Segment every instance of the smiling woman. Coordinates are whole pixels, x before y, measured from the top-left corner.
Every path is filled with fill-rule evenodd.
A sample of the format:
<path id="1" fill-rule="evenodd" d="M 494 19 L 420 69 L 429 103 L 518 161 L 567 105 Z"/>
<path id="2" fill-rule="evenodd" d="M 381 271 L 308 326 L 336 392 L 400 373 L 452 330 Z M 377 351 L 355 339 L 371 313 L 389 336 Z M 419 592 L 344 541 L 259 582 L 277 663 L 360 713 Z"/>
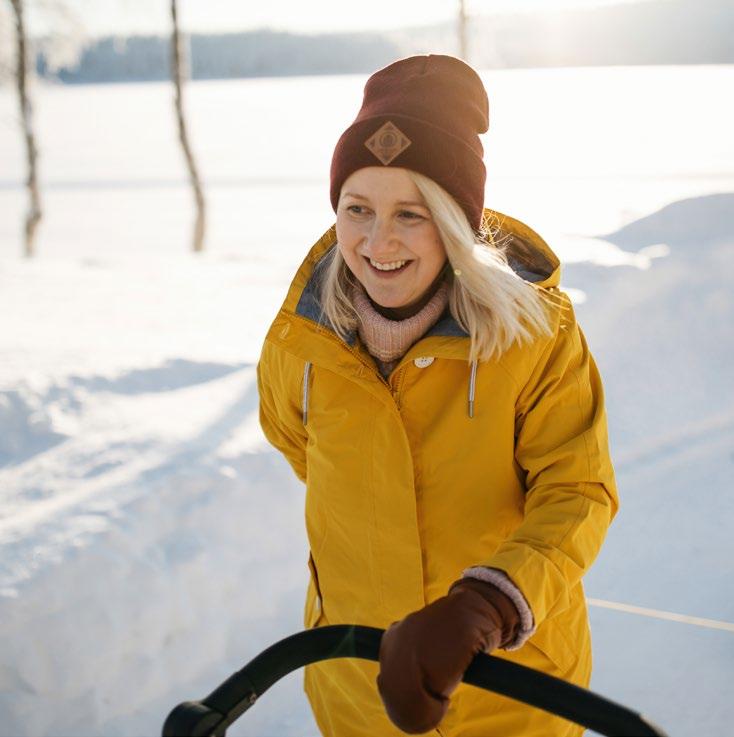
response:
<path id="1" fill-rule="evenodd" d="M 567 297 L 559 289 L 559 261 L 544 241 L 522 222 L 483 207 L 485 172 L 479 135 L 488 128 L 488 97 L 476 72 L 457 58 L 431 55 L 407 58 L 380 70 L 368 80 L 360 114 L 337 142 L 332 161 L 330 194 L 337 221 L 309 251 L 266 338 L 258 368 L 261 425 L 270 442 L 283 453 L 306 486 L 305 515 L 311 549 L 305 625 L 356 624 L 385 628 L 378 664 L 352 659 L 325 662 L 306 668 L 306 690 L 320 730 L 328 737 L 396 737 L 400 731 L 454 737 L 548 737 L 577 737 L 580 728 L 544 712 L 459 683 L 476 652 L 491 652 L 586 687 L 590 677 L 590 638 L 581 577 L 594 560 L 618 503 L 608 448 L 601 382 Z"/>

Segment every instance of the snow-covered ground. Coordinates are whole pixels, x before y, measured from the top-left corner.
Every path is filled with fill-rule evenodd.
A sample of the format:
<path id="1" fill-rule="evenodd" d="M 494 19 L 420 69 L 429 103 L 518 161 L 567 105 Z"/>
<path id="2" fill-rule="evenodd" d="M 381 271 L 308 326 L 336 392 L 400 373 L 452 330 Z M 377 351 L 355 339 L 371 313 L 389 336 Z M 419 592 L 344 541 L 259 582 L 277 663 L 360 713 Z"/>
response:
<path id="1" fill-rule="evenodd" d="M 362 77 L 197 82 L 188 89 L 193 139 L 207 183 L 210 208 L 209 251 L 198 257 L 188 253 L 191 206 L 173 126 L 170 89 L 162 84 L 40 88 L 36 102 L 46 210 L 36 260 L 21 260 L 19 236 L 24 205 L 21 151 L 11 91 L 0 93 L 0 735 L 155 735 L 172 705 L 207 692 L 272 641 L 300 629 L 306 554 L 300 483 L 259 434 L 254 369 L 262 337 L 306 248 L 332 223 L 326 184 L 331 147 L 360 104 Z M 734 497 L 727 491 L 734 461 L 734 395 L 730 388 L 734 351 L 734 111 L 725 93 L 734 83 L 734 67 L 493 71 L 485 74 L 493 120 L 487 137 L 488 205 L 521 218 L 541 232 L 565 260 L 564 279 L 604 377 L 622 508 L 586 587 L 589 598 L 734 623 Z M 734 632 L 592 606 L 596 690 L 647 713 L 676 737 L 728 734 L 734 723 L 730 686 L 734 673 Z M 275 737 L 317 735 L 296 674 L 276 686 L 230 730 L 230 734 Z"/>

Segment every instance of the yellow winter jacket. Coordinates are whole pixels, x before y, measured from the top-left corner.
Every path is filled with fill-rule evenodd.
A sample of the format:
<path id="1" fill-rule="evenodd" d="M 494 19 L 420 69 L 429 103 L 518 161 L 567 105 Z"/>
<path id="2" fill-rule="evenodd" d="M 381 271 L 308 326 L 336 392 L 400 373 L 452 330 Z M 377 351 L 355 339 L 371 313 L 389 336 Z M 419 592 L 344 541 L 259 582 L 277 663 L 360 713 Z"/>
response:
<path id="1" fill-rule="evenodd" d="M 353 623 L 383 628 L 446 594 L 451 583 L 468 567 L 482 565 L 504 570 L 524 595 L 532 611 L 537 631 L 519 650 L 494 654 L 585 686 L 590 682 L 591 643 L 581 578 L 596 557 L 618 503 L 609 451 L 601 381 L 568 299 L 559 289 L 559 261 L 543 240 L 522 222 L 488 210 L 510 237 L 508 257 L 515 272 L 553 293 L 561 307 L 553 309 L 553 335 L 539 337 L 522 347 L 514 345 L 497 360 L 479 363 L 474 378 L 468 359 L 469 338 L 448 313 L 408 351 L 385 381 L 356 335 L 344 342 L 323 322 L 318 305 L 319 262 L 336 241 L 333 227 L 315 244 L 295 276 L 287 296 L 266 337 L 258 368 L 261 424 L 268 440 L 283 453 L 306 486 L 305 514 L 310 550 L 310 579 L 305 610 L 305 626 Z M 344 658 L 306 668 L 305 685 L 320 731 L 327 737 L 391 737 L 403 734 L 388 721 L 375 686 L 377 663 Z M 578 735 L 583 731 L 568 722 L 506 698 L 461 683 L 452 698 L 449 712 L 433 735 L 445 737 L 548 737 Z"/>

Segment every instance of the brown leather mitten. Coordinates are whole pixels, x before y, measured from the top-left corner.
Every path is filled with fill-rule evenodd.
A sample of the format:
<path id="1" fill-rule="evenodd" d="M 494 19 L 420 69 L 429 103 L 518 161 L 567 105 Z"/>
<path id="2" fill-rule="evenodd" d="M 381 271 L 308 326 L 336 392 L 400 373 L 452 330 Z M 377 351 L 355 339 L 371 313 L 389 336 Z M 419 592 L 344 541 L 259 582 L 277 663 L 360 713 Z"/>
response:
<path id="1" fill-rule="evenodd" d="M 519 615 L 511 600 L 490 583 L 467 578 L 455 582 L 447 595 L 389 627 L 383 636 L 380 649 L 380 672 L 377 679 L 377 686 L 389 717 L 398 728 L 411 735 L 426 732 L 438 726 L 448 709 L 449 697 L 461 681 L 464 672 L 477 653 L 491 651 L 512 641 L 519 627 Z"/>

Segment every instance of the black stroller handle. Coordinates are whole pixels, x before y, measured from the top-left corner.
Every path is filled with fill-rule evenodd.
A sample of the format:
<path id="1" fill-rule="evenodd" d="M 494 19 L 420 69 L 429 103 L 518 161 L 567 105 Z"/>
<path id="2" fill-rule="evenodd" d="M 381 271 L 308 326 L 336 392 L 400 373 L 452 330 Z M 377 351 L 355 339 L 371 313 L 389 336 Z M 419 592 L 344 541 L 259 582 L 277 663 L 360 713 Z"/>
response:
<path id="1" fill-rule="evenodd" d="M 172 710 L 163 727 L 163 737 L 224 737 L 226 729 L 278 680 L 295 670 L 309 664 L 333 658 L 350 657 L 377 661 L 383 630 L 359 625 L 334 625 L 311 629 L 281 640 L 261 653 L 202 700 L 181 703 Z M 666 737 L 665 733 L 638 713 L 585 689 L 527 667 L 490 655 L 478 654 L 464 674 L 463 682 L 506 696 L 557 715 L 604 735 L 619 737 Z"/>

